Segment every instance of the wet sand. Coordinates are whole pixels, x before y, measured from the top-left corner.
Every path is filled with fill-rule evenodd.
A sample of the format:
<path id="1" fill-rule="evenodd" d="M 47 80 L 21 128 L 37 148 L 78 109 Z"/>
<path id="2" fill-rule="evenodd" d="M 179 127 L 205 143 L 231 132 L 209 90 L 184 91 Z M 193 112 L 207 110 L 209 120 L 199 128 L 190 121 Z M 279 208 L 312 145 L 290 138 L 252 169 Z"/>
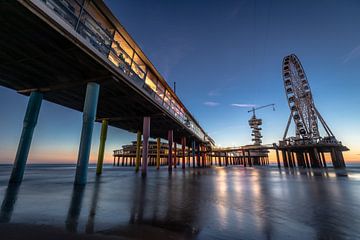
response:
<path id="1" fill-rule="evenodd" d="M 275 167 L 269 168 L 217 167 L 209 169 L 188 169 L 184 171 L 178 168 L 170 175 L 165 168 L 157 171 L 151 167 L 145 179 L 135 174 L 132 168 L 106 166 L 102 177 L 96 177 L 94 167 L 89 170 L 89 183 L 84 187 L 73 187 L 73 182 L 75 170 L 74 166 L 58 165 L 30 165 L 26 170 L 23 183 L 19 187 L 7 185 L 11 169 L 10 166 L 0 165 L 0 199 L 1 203 L 0 222 L 0 239 L 7 239 L 360 239 L 360 168 L 348 168 L 347 172 L 335 172 L 331 168 L 327 171 L 280 171 Z"/>

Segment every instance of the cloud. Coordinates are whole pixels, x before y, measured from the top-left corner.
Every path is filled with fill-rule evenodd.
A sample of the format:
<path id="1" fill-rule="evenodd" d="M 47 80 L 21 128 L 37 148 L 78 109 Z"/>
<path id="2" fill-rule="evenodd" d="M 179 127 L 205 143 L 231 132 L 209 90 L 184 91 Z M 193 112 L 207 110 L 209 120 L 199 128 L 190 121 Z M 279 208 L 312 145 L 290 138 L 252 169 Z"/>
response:
<path id="1" fill-rule="evenodd" d="M 249 108 L 257 106 L 254 104 L 244 104 L 234 103 L 230 105 L 234 107 L 245 108 Z"/>
<path id="2" fill-rule="evenodd" d="M 215 90 L 211 90 L 208 92 L 208 96 L 213 97 L 217 96 L 221 96 L 221 94 L 219 90 L 220 89 L 213 89 Z"/>
<path id="3" fill-rule="evenodd" d="M 344 56 L 343 62 L 344 64 L 356 58 L 360 57 L 360 45 L 358 45 L 358 46 L 354 48 Z"/>
<path id="4" fill-rule="evenodd" d="M 208 102 L 204 102 L 203 104 L 210 107 L 214 107 L 219 105 L 221 104 L 217 102 L 207 101 Z"/>

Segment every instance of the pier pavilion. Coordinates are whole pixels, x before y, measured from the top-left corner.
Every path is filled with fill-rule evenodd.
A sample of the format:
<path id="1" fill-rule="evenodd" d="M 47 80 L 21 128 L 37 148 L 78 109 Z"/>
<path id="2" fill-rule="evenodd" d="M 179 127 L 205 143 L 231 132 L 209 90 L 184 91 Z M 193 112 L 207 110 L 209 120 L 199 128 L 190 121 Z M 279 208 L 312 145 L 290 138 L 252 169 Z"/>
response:
<path id="1" fill-rule="evenodd" d="M 32 138 L 43 99 L 63 106 L 83 112 L 83 123 L 76 170 L 75 184 L 85 184 L 86 182 L 93 126 L 95 121 L 102 123 L 97 174 L 101 174 L 108 125 L 136 133 L 143 141 L 141 172 L 146 175 L 149 146 L 148 142 L 150 137 L 168 139 L 169 170 L 171 171 L 172 149 L 173 142 L 191 145 L 192 149 L 201 148 L 214 143 L 197 121 L 187 109 L 137 44 L 131 37 L 102 0 L 16 0 L 0 2 L 0 48 L 0 85 L 14 90 L 30 97 L 25 115 L 23 129 L 16 156 L 10 182 L 21 182 L 30 148 Z"/>

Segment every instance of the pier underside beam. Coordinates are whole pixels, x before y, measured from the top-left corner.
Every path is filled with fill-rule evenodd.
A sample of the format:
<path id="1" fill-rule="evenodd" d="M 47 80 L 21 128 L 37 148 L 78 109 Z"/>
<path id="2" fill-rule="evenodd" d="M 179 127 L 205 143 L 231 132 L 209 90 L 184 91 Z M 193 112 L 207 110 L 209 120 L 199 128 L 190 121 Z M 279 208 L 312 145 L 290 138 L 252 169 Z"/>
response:
<path id="1" fill-rule="evenodd" d="M 87 180 L 87 174 L 89 158 L 91 146 L 91 141 L 93 130 L 94 123 L 96 115 L 98 99 L 99 95 L 99 88 L 100 88 L 99 84 L 92 82 L 87 84 L 85 100 L 83 110 L 83 123 L 80 143 L 76 170 L 75 183 L 77 185 L 81 185 L 86 184 Z"/>
<path id="2" fill-rule="evenodd" d="M 14 183 L 19 183 L 22 181 L 26 163 L 27 161 L 32 139 L 35 126 L 36 126 L 40 110 L 43 97 L 42 93 L 38 92 L 31 92 L 25 115 L 23 123 L 23 128 L 16 155 L 13 167 L 11 176 L 9 182 Z"/>
<path id="3" fill-rule="evenodd" d="M 105 148 L 105 144 L 107 136 L 108 124 L 108 120 L 104 120 L 106 119 L 102 120 L 102 125 L 101 129 L 100 140 L 98 156 L 97 168 L 96 173 L 97 175 L 101 175 L 102 171 L 104 155 Z"/>

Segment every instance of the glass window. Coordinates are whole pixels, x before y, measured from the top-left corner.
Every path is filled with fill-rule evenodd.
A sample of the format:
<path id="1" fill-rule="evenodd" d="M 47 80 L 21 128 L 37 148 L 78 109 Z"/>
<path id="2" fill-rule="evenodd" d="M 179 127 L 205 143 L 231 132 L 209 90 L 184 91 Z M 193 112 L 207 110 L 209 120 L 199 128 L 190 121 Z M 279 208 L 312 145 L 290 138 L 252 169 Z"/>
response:
<path id="1" fill-rule="evenodd" d="M 44 1 L 48 7 L 52 9 L 56 13 L 69 23 L 71 25 L 75 28 L 79 15 L 80 15 L 81 3 L 79 3 L 75 0 L 62 1 L 50 0 L 46 0 L 48 1 Z"/>
<path id="2" fill-rule="evenodd" d="M 155 75 L 150 72 L 152 71 L 149 71 L 146 76 L 145 83 L 155 92 L 157 92 L 157 80 L 155 76 L 153 76 Z"/>
<path id="3" fill-rule="evenodd" d="M 164 95 L 164 88 L 162 84 L 158 81 L 157 88 L 156 92 L 158 96 L 162 99 Z"/>
<path id="4" fill-rule="evenodd" d="M 130 65 L 131 63 L 131 59 L 133 55 L 133 50 L 128 44 L 122 36 L 117 32 L 116 31 L 114 37 L 114 41 L 112 44 L 112 49 L 116 52 L 117 56 L 123 60 Z"/>
<path id="5" fill-rule="evenodd" d="M 146 72 L 146 68 L 145 64 L 137 54 L 135 53 L 133 61 L 135 62 L 133 63 L 136 63 L 140 69 L 144 72 Z"/>
<path id="6" fill-rule="evenodd" d="M 102 13 L 91 0 L 89 3 L 85 5 L 85 8 L 89 15 L 90 14 L 94 19 L 94 20 L 98 26 L 98 30 L 97 28 L 99 34 L 106 34 L 108 38 L 111 38 L 113 36 L 114 32 L 115 31 L 113 26 L 106 18 Z"/>
<path id="7" fill-rule="evenodd" d="M 120 61 L 118 57 L 112 52 L 111 51 L 108 57 L 108 58 L 115 66 L 119 67 L 120 63 Z"/>
<path id="8" fill-rule="evenodd" d="M 169 92 L 167 91 L 166 91 L 164 99 L 164 105 L 166 109 L 170 109 L 171 100 L 171 96 Z"/>
<path id="9" fill-rule="evenodd" d="M 145 74 L 137 65 L 137 64 L 133 62 L 132 66 L 131 67 L 132 70 L 142 79 L 144 78 Z"/>
<path id="10" fill-rule="evenodd" d="M 135 53 L 132 65 L 131 67 L 134 72 L 142 79 L 144 78 L 145 74 L 145 65 L 138 55 Z"/>

